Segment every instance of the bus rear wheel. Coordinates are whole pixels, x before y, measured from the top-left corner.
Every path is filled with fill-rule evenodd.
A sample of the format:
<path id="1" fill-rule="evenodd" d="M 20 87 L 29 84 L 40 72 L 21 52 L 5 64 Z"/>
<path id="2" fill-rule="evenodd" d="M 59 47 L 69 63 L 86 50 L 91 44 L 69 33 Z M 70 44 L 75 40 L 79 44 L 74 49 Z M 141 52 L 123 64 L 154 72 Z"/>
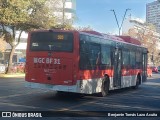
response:
<path id="1" fill-rule="evenodd" d="M 100 96 L 102 97 L 106 97 L 108 95 L 109 91 L 109 79 L 104 79 L 102 83 L 101 91 Z"/>

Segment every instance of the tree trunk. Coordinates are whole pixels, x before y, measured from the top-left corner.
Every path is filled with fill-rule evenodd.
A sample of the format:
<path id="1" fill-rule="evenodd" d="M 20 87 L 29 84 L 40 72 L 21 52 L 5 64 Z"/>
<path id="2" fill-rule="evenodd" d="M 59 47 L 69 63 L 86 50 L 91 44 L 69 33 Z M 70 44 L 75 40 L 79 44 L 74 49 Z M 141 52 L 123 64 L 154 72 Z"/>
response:
<path id="1" fill-rule="evenodd" d="M 12 46 L 11 48 L 11 52 L 10 52 L 8 66 L 6 72 L 6 74 L 11 73 L 13 73 L 12 67 L 13 65 L 12 66 L 12 61 L 15 50 L 16 46 Z"/>

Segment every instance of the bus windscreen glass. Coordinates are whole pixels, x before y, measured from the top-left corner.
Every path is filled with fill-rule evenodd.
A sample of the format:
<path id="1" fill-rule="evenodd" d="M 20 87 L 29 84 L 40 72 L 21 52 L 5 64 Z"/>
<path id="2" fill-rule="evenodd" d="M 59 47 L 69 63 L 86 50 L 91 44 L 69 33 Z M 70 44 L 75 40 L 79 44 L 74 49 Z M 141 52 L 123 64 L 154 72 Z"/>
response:
<path id="1" fill-rule="evenodd" d="M 64 52 L 72 52 L 73 50 L 73 35 L 72 33 L 56 32 L 33 32 L 32 34 L 31 32 L 30 50 L 33 51 L 47 51 Z"/>

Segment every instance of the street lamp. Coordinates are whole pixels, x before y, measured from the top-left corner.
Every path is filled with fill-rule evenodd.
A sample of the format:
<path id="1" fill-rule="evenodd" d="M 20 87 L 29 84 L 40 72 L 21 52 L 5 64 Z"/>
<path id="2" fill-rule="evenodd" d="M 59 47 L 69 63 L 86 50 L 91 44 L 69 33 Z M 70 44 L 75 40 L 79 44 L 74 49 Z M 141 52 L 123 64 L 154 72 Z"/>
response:
<path id="1" fill-rule="evenodd" d="M 120 27 L 116 14 L 114 9 L 109 10 L 112 11 L 114 14 L 118 28 L 119 32 L 119 36 L 121 31 L 121 30 L 125 17 L 128 10 L 132 10 L 131 9 L 127 8 L 125 11 L 121 25 Z"/>
<path id="2" fill-rule="evenodd" d="M 120 29 L 118 20 L 114 9 L 111 9 L 113 10 L 109 10 L 113 12 L 115 17 L 116 21 L 119 31 L 119 36 L 120 34 Z"/>

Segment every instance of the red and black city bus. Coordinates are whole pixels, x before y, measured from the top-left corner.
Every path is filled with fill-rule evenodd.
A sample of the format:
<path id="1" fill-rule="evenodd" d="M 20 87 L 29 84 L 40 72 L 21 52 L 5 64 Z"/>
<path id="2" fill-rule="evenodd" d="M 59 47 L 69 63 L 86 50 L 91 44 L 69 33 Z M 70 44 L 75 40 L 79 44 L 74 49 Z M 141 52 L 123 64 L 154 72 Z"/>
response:
<path id="1" fill-rule="evenodd" d="M 130 37 L 120 36 L 112 36 L 103 34 L 96 32 L 89 32 L 85 31 L 81 32 L 79 31 L 57 30 L 39 30 L 37 31 L 33 31 L 29 33 L 28 38 L 27 48 L 26 55 L 26 76 L 25 78 L 27 87 L 45 89 L 56 91 L 71 92 L 76 93 L 89 94 L 98 93 L 102 96 L 106 96 L 110 90 L 120 89 L 127 87 L 132 87 L 136 88 L 144 81 L 146 81 L 147 71 L 147 49 L 141 46 L 138 41 Z"/>

